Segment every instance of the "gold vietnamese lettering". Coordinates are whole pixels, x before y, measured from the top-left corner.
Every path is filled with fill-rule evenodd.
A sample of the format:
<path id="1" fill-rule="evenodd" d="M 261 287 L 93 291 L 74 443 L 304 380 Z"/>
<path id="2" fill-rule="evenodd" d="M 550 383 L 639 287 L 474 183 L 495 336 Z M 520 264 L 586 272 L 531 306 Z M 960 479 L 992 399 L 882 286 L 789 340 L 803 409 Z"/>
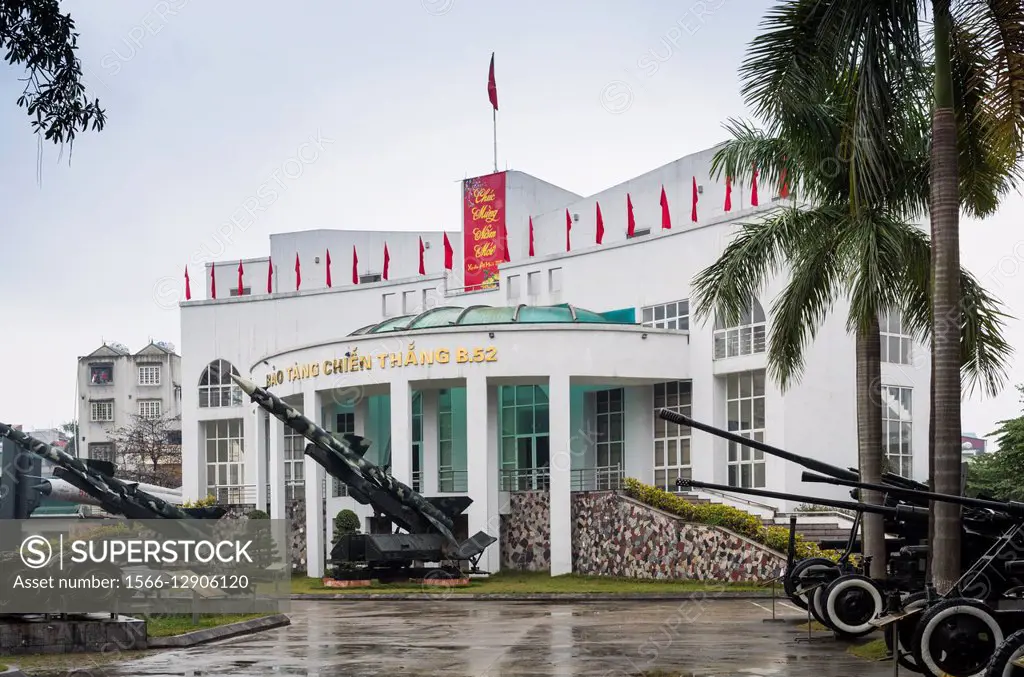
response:
<path id="1" fill-rule="evenodd" d="M 482 205 L 484 206 L 475 207 L 471 210 L 472 220 L 475 221 L 483 221 L 487 223 L 492 223 L 498 220 L 499 216 L 499 210 L 493 207 Z"/>
<path id="2" fill-rule="evenodd" d="M 487 240 L 497 238 L 497 231 L 495 227 L 491 225 L 487 225 L 480 228 L 474 228 L 472 232 L 474 241 Z"/>
<path id="3" fill-rule="evenodd" d="M 274 370 L 267 373 L 265 379 L 267 387 L 278 386 L 287 381 L 295 381 L 326 376 L 333 376 L 374 369 L 374 361 L 382 369 L 451 364 L 452 360 L 458 364 L 466 364 L 496 362 L 498 353 L 496 346 L 490 346 L 425 349 L 417 349 L 414 341 L 410 343 L 404 352 L 387 352 L 374 355 L 358 355 L 354 349 L 347 357 L 331 358 L 316 362 L 297 363 L 282 370 Z"/>
<path id="4" fill-rule="evenodd" d="M 492 188 L 477 188 L 472 191 L 472 196 L 474 204 L 478 204 L 486 202 L 490 202 L 494 201 L 496 197 L 496 191 Z"/>

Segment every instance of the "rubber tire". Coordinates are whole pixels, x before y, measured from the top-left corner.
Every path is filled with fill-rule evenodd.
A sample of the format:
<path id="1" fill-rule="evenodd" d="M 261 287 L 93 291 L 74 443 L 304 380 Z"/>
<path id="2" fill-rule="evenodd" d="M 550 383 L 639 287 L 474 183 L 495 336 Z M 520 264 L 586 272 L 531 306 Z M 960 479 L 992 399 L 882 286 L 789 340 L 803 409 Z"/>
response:
<path id="1" fill-rule="evenodd" d="M 836 603 L 839 595 L 850 589 L 860 589 L 867 592 L 874 603 L 874 613 L 868 620 L 873 620 L 884 613 L 886 605 L 883 591 L 876 581 L 866 576 L 858 574 L 848 574 L 837 578 L 825 588 L 823 594 L 823 612 L 828 618 L 834 631 L 842 638 L 855 638 L 864 636 L 876 630 L 876 627 L 867 622 L 857 626 L 846 625 L 836 612 Z"/>
<path id="2" fill-rule="evenodd" d="M 810 606 L 810 610 L 812 617 L 827 629 L 836 632 L 835 628 L 827 614 L 825 607 L 825 598 L 824 593 L 829 584 L 817 587 L 812 594 L 812 602 Z"/>
<path id="3" fill-rule="evenodd" d="M 811 567 L 833 568 L 837 566 L 835 562 L 826 558 L 807 558 L 796 563 L 793 567 L 792 572 L 788 573 L 784 582 L 784 590 L 791 601 L 803 610 L 808 610 L 808 601 L 803 597 L 796 594 L 796 592 L 799 588 L 799 577 L 802 572 Z"/>
<path id="4" fill-rule="evenodd" d="M 1024 677 L 1024 669 L 1009 665 L 1011 661 L 1024 656 L 1024 629 L 1010 634 L 999 647 L 984 672 L 984 677 Z"/>
<path id="5" fill-rule="evenodd" d="M 912 672 L 919 673 L 920 669 L 915 661 L 912 650 L 914 636 L 920 619 L 923 613 L 917 614 L 900 621 L 897 640 L 899 645 L 899 652 L 897 656 L 900 666 Z M 905 611 L 927 602 L 927 594 L 924 590 L 905 596 L 902 601 L 902 606 Z M 885 642 L 890 655 L 894 654 L 891 633 L 888 628 L 884 628 L 883 633 Z"/>
<path id="6" fill-rule="evenodd" d="M 986 665 L 991 659 L 982 664 L 977 671 L 969 674 L 954 674 L 945 672 L 938 668 L 929 652 L 925 653 L 926 643 L 938 622 L 946 617 L 960 613 L 973 616 L 985 622 L 992 634 L 997 649 L 1004 639 L 1003 632 L 991 609 L 981 601 L 963 598 L 951 598 L 943 600 L 929 608 L 919 619 L 913 642 L 913 655 L 921 673 L 927 677 L 983 677 Z"/>

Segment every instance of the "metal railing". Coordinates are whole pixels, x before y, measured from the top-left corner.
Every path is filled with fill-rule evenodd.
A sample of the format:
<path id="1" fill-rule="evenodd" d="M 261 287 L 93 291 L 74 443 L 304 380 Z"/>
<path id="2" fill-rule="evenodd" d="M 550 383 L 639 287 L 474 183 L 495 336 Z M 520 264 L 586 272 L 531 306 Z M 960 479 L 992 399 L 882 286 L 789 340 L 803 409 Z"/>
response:
<path id="1" fill-rule="evenodd" d="M 621 489 L 625 474 L 620 464 L 616 465 L 574 469 L 570 470 L 570 492 L 590 491 L 607 491 Z M 546 491 L 550 489 L 550 469 L 546 467 L 535 469 L 502 469 L 499 473 L 499 490 L 504 491 L 516 492 L 527 491 Z"/>
<path id="2" fill-rule="evenodd" d="M 464 493 L 468 491 L 468 474 L 466 470 L 459 470 L 449 467 L 442 466 L 438 472 L 438 493 Z"/>
<path id="3" fill-rule="evenodd" d="M 228 505 L 255 505 L 257 501 L 257 488 L 255 484 L 246 484 L 244 485 L 217 485 L 208 487 L 207 494 L 214 497 L 218 503 Z"/>

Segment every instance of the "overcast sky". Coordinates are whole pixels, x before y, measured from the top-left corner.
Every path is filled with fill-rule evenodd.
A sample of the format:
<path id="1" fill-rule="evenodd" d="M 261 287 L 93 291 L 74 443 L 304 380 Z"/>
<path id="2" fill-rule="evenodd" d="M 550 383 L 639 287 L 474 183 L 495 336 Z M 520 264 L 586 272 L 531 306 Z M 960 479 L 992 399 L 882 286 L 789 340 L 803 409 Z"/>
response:
<path id="1" fill-rule="evenodd" d="M 190 262 L 199 281 L 202 261 L 267 255 L 269 233 L 321 228 L 376 229 L 460 229 L 459 180 L 491 169 L 491 113 L 486 94 L 487 61 L 495 50 L 499 96 L 499 163 L 587 195 L 726 139 L 722 124 L 730 116 L 745 115 L 736 71 L 768 0 L 539 1 L 393 0 L 386 2 L 258 2 L 178 0 L 63 1 L 76 21 L 87 86 L 108 110 L 108 128 L 79 138 L 70 166 L 49 143 L 42 148 L 41 186 L 36 179 L 38 144 L 23 110 L 16 107 L 21 72 L 0 65 L 0 230 L 4 237 L 0 280 L 7 320 L 0 336 L 0 420 L 36 427 L 54 426 L 75 416 L 75 361 L 106 339 L 138 350 L 152 338 L 180 344 L 179 313 L 166 284 L 180 285 L 183 266 Z M 962 260 L 1018 313 L 1024 303 L 1024 199 L 1014 194 L 997 216 L 983 223 L 962 222 Z M 246 232 L 235 231 L 224 248 L 214 234 L 261 184 L 294 172 L 297 149 L 311 139 L 320 139 L 319 151 L 303 150 L 302 171 Z M 1024 382 L 1024 360 L 1017 359 L 1008 389 L 994 401 L 972 400 L 964 406 L 964 430 L 987 434 L 998 420 L 1021 413 L 1013 383 Z M 1024 327 L 1014 319 L 1008 338 L 1024 347 Z"/>

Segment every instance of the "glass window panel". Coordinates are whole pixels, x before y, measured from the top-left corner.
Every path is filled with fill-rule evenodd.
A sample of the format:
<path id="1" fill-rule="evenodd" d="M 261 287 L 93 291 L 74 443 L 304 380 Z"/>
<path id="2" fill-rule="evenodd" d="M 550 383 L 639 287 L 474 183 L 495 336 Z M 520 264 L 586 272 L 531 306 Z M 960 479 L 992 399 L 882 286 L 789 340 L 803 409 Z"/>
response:
<path id="1" fill-rule="evenodd" d="M 666 445 L 667 465 L 672 466 L 678 465 L 677 450 L 677 440 L 671 439 L 666 441 Z"/>
<path id="2" fill-rule="evenodd" d="M 207 468 L 207 486 L 213 486 L 217 484 L 216 477 L 216 466 L 210 465 Z"/>
<path id="3" fill-rule="evenodd" d="M 911 343 L 910 339 L 904 338 L 901 341 L 900 363 L 905 364 L 912 364 L 911 355 Z"/>
<path id="4" fill-rule="evenodd" d="M 752 470 L 751 466 L 747 464 L 740 465 L 741 475 L 741 487 L 752 487 Z"/>
<path id="5" fill-rule="evenodd" d="M 516 420 L 517 408 L 507 408 L 502 411 L 502 436 L 514 436 L 516 433 Z"/>
<path id="6" fill-rule="evenodd" d="M 509 406 L 515 403 L 515 386 L 503 386 L 500 388 L 501 392 L 501 401 L 503 406 Z"/>
<path id="7" fill-rule="evenodd" d="M 439 415 L 439 438 L 443 440 L 449 440 L 453 439 L 452 428 L 452 414 L 448 413 Z"/>
<path id="8" fill-rule="evenodd" d="M 532 404 L 534 399 L 534 386 L 516 386 L 515 398 L 517 405 Z"/>
<path id="9" fill-rule="evenodd" d="M 218 457 L 218 462 L 228 462 L 228 450 L 227 448 L 228 444 L 227 440 L 222 439 L 217 441 Z"/>
<path id="10" fill-rule="evenodd" d="M 609 440 L 615 442 L 620 441 L 624 439 L 623 424 L 623 419 L 621 414 L 610 415 L 610 427 Z"/>
<path id="11" fill-rule="evenodd" d="M 655 414 L 654 423 L 654 438 L 662 438 L 666 437 L 667 421 L 666 421 Z"/>
<path id="12" fill-rule="evenodd" d="M 610 405 L 610 411 L 622 411 L 623 399 L 624 394 L 622 389 L 610 390 L 608 394 Z"/>
<path id="13" fill-rule="evenodd" d="M 728 459 L 730 463 L 736 463 L 739 459 L 739 455 L 738 451 L 739 445 L 732 441 L 728 441 Z"/>
<path id="14" fill-rule="evenodd" d="M 654 463 L 656 467 L 665 466 L 664 442 L 660 440 L 654 440 L 654 455 L 655 461 Z"/>
<path id="15" fill-rule="evenodd" d="M 656 306 L 654 309 L 654 319 L 657 321 L 663 320 L 665 317 L 665 306 Z"/>
<path id="16" fill-rule="evenodd" d="M 765 465 L 762 463 L 758 463 L 754 465 L 754 488 L 760 488 L 765 486 Z"/>
<path id="17" fill-rule="evenodd" d="M 516 431 L 518 435 L 528 434 L 531 435 L 534 433 L 534 411 L 532 407 L 525 407 L 521 406 L 516 408 Z"/>
<path id="18" fill-rule="evenodd" d="M 688 466 L 691 464 L 690 453 L 690 439 L 681 439 L 679 442 L 679 450 L 680 460 L 679 465 Z"/>
<path id="19" fill-rule="evenodd" d="M 520 469 L 529 469 L 533 468 L 533 438 L 525 437 L 517 438 L 517 467 Z"/>
<path id="20" fill-rule="evenodd" d="M 539 434 L 547 434 L 549 431 L 549 409 L 547 405 L 537 406 L 534 410 L 535 433 Z"/>
<path id="21" fill-rule="evenodd" d="M 616 466 L 622 464 L 623 456 L 623 444 L 620 442 L 610 444 L 610 452 L 611 456 L 608 465 Z"/>
<path id="22" fill-rule="evenodd" d="M 732 374 L 727 377 L 727 400 L 733 400 L 739 398 L 739 379 L 738 375 Z"/>
<path id="23" fill-rule="evenodd" d="M 753 373 L 752 382 L 753 395 L 763 397 L 765 394 L 765 375 L 763 371 L 759 370 Z"/>
<path id="24" fill-rule="evenodd" d="M 736 376 L 739 382 L 739 396 L 742 398 L 748 398 L 752 396 L 752 375 L 744 373 Z"/>
<path id="25" fill-rule="evenodd" d="M 737 481 L 738 477 L 738 466 L 734 465 L 730 465 L 728 468 L 728 486 L 739 486 Z"/>
<path id="26" fill-rule="evenodd" d="M 642 308 L 642 322 L 645 323 L 651 322 L 653 319 L 653 308 L 649 307 Z"/>
<path id="27" fill-rule="evenodd" d="M 714 340 L 714 359 L 722 359 L 726 357 L 726 341 L 724 335 L 715 335 Z"/>
<path id="28" fill-rule="evenodd" d="M 549 403 L 547 386 L 534 386 L 534 396 L 536 404 L 547 404 Z"/>
<path id="29" fill-rule="evenodd" d="M 412 425 L 413 430 L 412 435 L 413 441 L 418 441 L 422 440 L 422 417 L 417 416 L 413 418 Z"/>
<path id="30" fill-rule="evenodd" d="M 753 418 L 752 427 L 756 429 L 765 428 L 765 402 L 763 398 L 755 398 L 753 401 Z"/>
<path id="31" fill-rule="evenodd" d="M 439 444 L 439 465 L 445 467 L 450 467 L 452 464 L 452 455 L 453 443 L 450 441 L 441 441 Z M 511 457 L 514 458 L 514 452 Z"/>
<path id="32" fill-rule="evenodd" d="M 740 401 L 740 425 L 741 429 L 747 430 L 752 428 L 752 403 L 749 399 Z"/>
<path id="33" fill-rule="evenodd" d="M 739 402 L 735 400 L 728 402 L 727 409 L 728 431 L 735 431 L 740 429 L 739 424 L 740 419 L 739 410 Z"/>
<path id="34" fill-rule="evenodd" d="M 655 469 L 655 486 L 662 489 L 667 490 L 671 490 L 666 481 L 666 471 L 662 469 Z"/>
<path id="35" fill-rule="evenodd" d="M 748 447 L 740 445 L 741 453 L 741 461 L 746 462 L 751 460 L 751 449 Z"/>
<path id="36" fill-rule="evenodd" d="M 549 438 L 546 436 L 538 436 L 536 439 L 536 468 L 544 468 L 549 466 Z"/>

